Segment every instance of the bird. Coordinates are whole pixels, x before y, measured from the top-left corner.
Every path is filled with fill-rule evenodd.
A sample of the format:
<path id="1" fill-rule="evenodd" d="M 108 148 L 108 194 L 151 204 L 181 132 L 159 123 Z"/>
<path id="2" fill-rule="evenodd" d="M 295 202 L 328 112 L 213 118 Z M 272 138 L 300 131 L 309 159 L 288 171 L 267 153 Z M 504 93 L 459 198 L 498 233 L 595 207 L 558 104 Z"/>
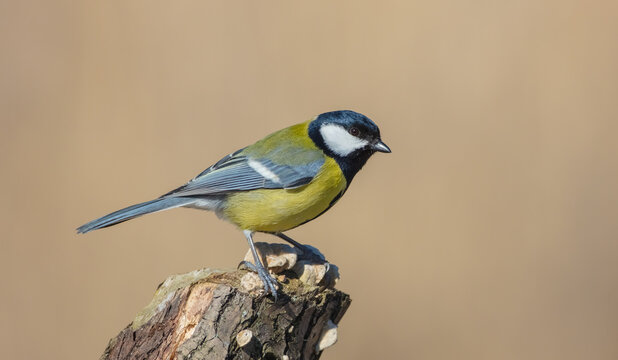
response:
<path id="1" fill-rule="evenodd" d="M 242 231 L 248 243 L 255 263 L 246 263 L 247 267 L 256 272 L 261 280 L 266 294 L 272 294 L 277 299 L 277 281 L 269 274 L 257 253 L 253 240 L 254 233 L 266 233 L 274 235 L 298 248 L 303 253 L 312 253 L 308 247 L 287 236 L 284 232 L 311 221 L 329 210 L 346 192 L 355 176 L 375 152 L 390 153 L 391 149 L 381 140 L 380 131 L 377 125 L 365 115 L 349 110 L 339 110 L 323 113 L 311 120 L 279 130 L 246 147 L 227 155 L 183 185 L 155 199 L 127 207 L 86 223 L 76 229 L 78 233 L 84 233 L 118 224 L 146 214 L 181 207 L 212 211 L 220 218 L 232 223 Z"/>

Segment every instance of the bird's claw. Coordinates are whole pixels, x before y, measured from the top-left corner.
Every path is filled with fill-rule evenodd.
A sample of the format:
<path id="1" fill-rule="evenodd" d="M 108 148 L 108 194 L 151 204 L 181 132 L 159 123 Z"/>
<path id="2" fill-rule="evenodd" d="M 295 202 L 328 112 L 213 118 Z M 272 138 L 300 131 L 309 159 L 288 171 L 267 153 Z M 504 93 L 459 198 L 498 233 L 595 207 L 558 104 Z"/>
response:
<path id="1" fill-rule="evenodd" d="M 272 294 L 275 301 L 277 301 L 277 290 L 278 284 L 276 280 L 271 276 L 269 272 L 262 267 L 257 266 L 249 261 L 243 261 L 239 264 L 239 268 L 243 266 L 256 273 L 262 282 L 264 286 L 265 293 L 268 294 L 268 293 Z"/>
<path id="2" fill-rule="evenodd" d="M 263 268 L 259 267 L 257 272 L 264 285 L 264 286 L 266 293 L 270 293 L 272 294 L 275 301 L 276 303 L 277 299 L 277 290 L 278 284 L 276 280 Z"/>
<path id="3" fill-rule="evenodd" d="M 306 245 L 297 246 L 297 247 L 301 252 L 300 259 L 307 260 L 313 263 L 319 264 L 323 264 L 328 267 L 328 262 L 324 256 L 319 252 L 311 247 Z"/>
<path id="4" fill-rule="evenodd" d="M 238 264 L 237 269 L 242 270 L 247 270 L 258 273 L 257 272 L 257 267 L 252 263 L 248 261 L 244 260 Z"/>

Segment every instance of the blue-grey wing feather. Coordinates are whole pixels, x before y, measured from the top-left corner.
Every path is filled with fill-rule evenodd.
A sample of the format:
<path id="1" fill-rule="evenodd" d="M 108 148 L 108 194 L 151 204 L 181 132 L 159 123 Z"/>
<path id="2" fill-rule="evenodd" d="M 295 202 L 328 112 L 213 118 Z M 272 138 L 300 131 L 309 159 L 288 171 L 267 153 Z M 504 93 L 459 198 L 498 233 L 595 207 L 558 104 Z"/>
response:
<path id="1" fill-rule="evenodd" d="M 301 165 L 287 165 L 277 164 L 267 159 L 256 159 L 242 155 L 242 149 L 225 157 L 215 164 L 207 169 L 183 186 L 168 193 L 163 196 L 192 196 L 213 195 L 258 189 L 289 189 L 298 187 L 308 184 L 316 176 L 324 162 L 323 156 L 316 157 L 314 161 Z M 256 163 L 261 167 L 262 173 L 256 170 Z M 264 176 L 266 172 L 268 176 Z"/>

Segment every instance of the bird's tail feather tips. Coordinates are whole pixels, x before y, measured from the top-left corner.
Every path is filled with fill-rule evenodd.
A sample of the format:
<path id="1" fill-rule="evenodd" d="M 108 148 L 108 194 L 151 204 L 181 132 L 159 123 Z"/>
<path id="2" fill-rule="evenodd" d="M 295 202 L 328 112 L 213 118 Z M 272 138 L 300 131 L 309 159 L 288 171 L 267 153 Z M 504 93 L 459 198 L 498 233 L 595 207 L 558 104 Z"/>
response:
<path id="1" fill-rule="evenodd" d="M 146 214 L 169 209 L 186 205 L 194 201 L 194 199 L 188 198 L 161 198 L 138 204 L 119 210 L 87 223 L 77 228 L 77 233 L 86 233 L 90 231 L 99 229 L 111 226 L 137 217 Z"/>

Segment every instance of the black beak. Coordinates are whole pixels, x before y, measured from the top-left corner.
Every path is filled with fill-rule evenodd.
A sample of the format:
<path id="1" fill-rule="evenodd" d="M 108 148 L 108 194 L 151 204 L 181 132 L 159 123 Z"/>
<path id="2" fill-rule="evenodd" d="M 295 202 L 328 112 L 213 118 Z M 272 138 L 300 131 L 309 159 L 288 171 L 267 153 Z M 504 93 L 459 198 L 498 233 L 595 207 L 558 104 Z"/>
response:
<path id="1" fill-rule="evenodd" d="M 378 142 L 372 145 L 373 150 L 380 152 L 387 153 L 391 153 L 391 149 L 384 143 L 380 140 Z"/>

